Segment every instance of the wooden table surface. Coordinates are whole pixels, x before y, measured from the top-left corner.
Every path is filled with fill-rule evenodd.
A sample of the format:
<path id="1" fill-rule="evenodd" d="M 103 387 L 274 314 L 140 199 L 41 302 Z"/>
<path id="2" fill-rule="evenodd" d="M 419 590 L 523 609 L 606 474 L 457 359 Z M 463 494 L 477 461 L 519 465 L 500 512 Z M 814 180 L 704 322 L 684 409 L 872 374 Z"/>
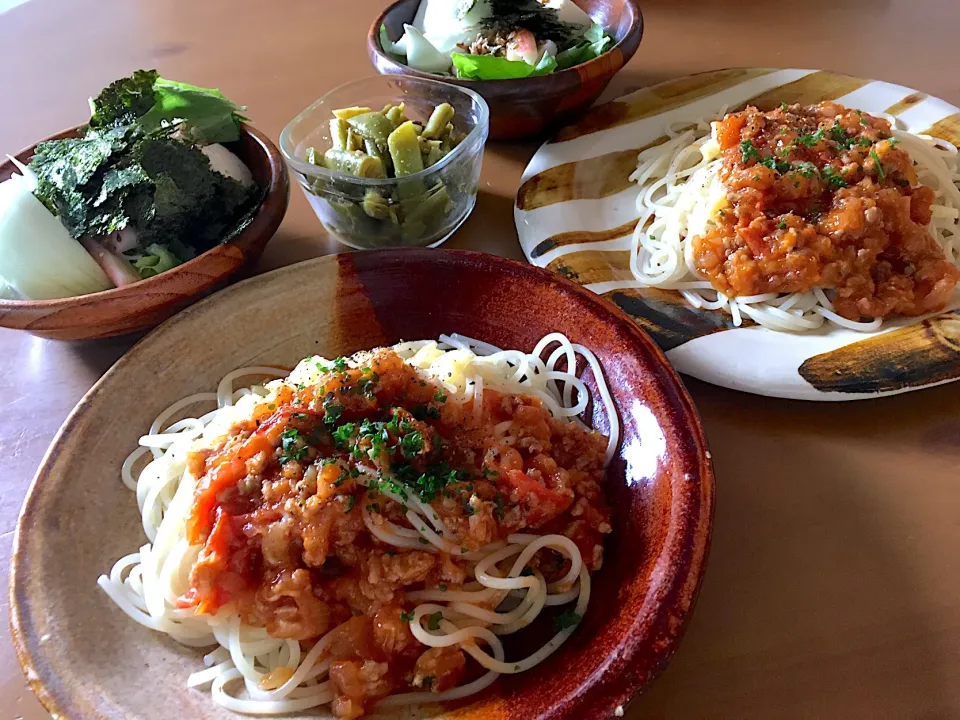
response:
<path id="1" fill-rule="evenodd" d="M 749 396 L 688 380 L 714 452 L 718 499 L 712 550 L 700 599 L 685 638 L 667 670 L 627 712 L 630 718 L 908 718 L 942 720 L 960 715 L 960 383 L 876 401 L 819 405 Z M 0 0 L 0 154 L 16 150 L 87 117 L 86 98 L 111 81 L 141 67 L 156 67 L 166 76 L 218 88 L 248 108 L 259 127 L 276 140 L 286 121 L 334 85 L 372 73 L 364 48 L 365 30 L 385 0 L 28 0 Z M 959 0 L 645 0 L 646 33 L 638 54 L 612 84 L 610 96 L 682 74 L 732 66 L 817 67 L 912 86 L 960 106 Z M 20 332 L 0 330 L 0 568 L 3 606 L 16 519 L 29 482 L 55 432 L 75 403 L 134 339 L 75 344 L 42 340 Z M 512 220 L 513 195 L 536 143 L 488 145 L 478 208 L 447 247 L 467 247 L 522 259 Z M 294 189 L 288 216 L 257 269 L 264 270 L 339 250 L 323 232 L 300 192 Z M 24 682 L 3 622 L 0 626 L 0 719 L 47 717 Z"/>

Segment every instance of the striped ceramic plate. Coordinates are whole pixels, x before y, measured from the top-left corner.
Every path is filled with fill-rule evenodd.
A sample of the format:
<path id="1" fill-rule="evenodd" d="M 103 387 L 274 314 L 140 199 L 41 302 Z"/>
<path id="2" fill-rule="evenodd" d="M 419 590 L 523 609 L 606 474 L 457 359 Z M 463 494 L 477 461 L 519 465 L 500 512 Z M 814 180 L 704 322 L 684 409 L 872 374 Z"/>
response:
<path id="1" fill-rule="evenodd" d="M 960 145 L 960 110 L 948 103 L 901 86 L 814 70 L 728 69 L 671 80 L 593 109 L 578 123 L 564 129 L 537 151 L 525 172 L 516 198 L 515 219 L 522 247 L 529 261 L 578 281 L 622 308 L 654 337 L 680 372 L 726 387 L 770 396 L 822 400 L 848 400 L 903 392 L 956 380 L 960 375 L 960 291 L 946 311 L 935 317 L 889 321 L 879 332 L 867 334 L 831 327 L 808 334 L 778 333 L 757 326 L 734 328 L 727 314 L 690 308 L 677 292 L 640 288 L 629 271 L 629 245 L 636 222 L 636 186 L 628 180 L 640 151 L 663 140 L 665 124 L 751 104 L 766 110 L 783 102 L 808 104 L 830 99 L 869 112 L 895 115 L 901 128 L 933 135 Z"/>

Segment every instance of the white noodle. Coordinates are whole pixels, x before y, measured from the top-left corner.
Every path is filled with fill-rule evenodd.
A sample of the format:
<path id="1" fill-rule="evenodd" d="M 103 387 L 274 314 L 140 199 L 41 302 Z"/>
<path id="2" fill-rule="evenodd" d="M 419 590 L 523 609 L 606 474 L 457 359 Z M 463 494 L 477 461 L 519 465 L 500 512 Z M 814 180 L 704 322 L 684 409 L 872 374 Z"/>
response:
<path id="1" fill-rule="evenodd" d="M 258 404 L 269 402 L 276 386 L 234 389 L 237 378 L 287 374 L 270 367 L 250 367 L 230 372 L 219 384 L 216 393 L 192 394 L 163 411 L 121 467 L 121 480 L 136 493 L 148 542 L 138 552 L 124 556 L 97 582 L 111 600 L 133 620 L 191 647 L 218 647 L 204 655 L 204 668 L 189 675 L 188 688 L 208 688 L 215 702 L 229 710 L 250 715 L 292 714 L 330 703 L 334 696 L 327 679 L 331 659 L 322 657 L 332 635 L 326 634 L 306 653 L 297 641 L 270 637 L 264 628 L 246 626 L 228 604 L 214 616 L 197 614 L 193 607 L 177 607 L 178 600 L 189 588 L 189 575 L 202 547 L 188 544 L 185 530 L 197 480 L 186 470 L 189 451 L 214 446 L 238 420 L 249 418 Z M 407 600 L 418 603 L 410 627 L 416 638 L 429 647 L 458 646 L 490 671 L 475 681 L 442 693 L 412 692 L 389 696 L 377 704 L 383 707 L 458 699 L 485 689 L 501 674 L 523 671 L 543 660 L 567 638 L 573 629 L 563 630 L 537 651 L 519 662 L 506 662 L 498 635 L 513 633 L 529 624 L 544 607 L 576 602 L 576 613 L 583 615 L 589 598 L 589 577 L 577 546 L 563 535 L 514 535 L 475 551 L 459 547 L 435 509 L 412 493 L 397 494 L 377 482 L 376 491 L 403 506 L 412 529 L 393 524 L 374 507 L 361 507 L 363 522 L 374 538 L 394 547 L 448 553 L 466 560 L 472 577 L 459 591 L 432 589 L 407 593 Z M 577 358 L 584 357 L 598 391 L 609 430 L 608 463 L 619 441 L 619 419 L 598 360 L 590 351 L 556 332 L 542 339 L 533 352 L 503 351 L 491 345 L 455 334 L 433 341 L 403 343 L 393 348 L 414 368 L 450 391 L 449 400 L 472 404 L 475 418 L 482 420 L 484 388 L 535 395 L 555 417 L 580 423 L 591 399 L 588 387 L 577 375 Z M 566 557 L 570 568 L 560 581 L 548 584 L 536 569 L 524 576 L 537 552 L 548 547 Z M 294 669 L 291 677 L 275 690 L 262 690 L 261 681 L 277 668 Z M 177 418 L 184 410 L 216 401 L 218 408 L 193 417 Z M 362 467 L 358 483 L 371 486 L 378 477 L 377 468 Z M 433 631 L 423 626 L 420 620 L 440 611 L 443 616 Z M 494 433 L 507 439 L 510 422 L 495 425 Z M 152 452 L 154 459 L 136 472 L 142 458 Z M 515 557 L 507 572 L 496 564 Z M 303 362 L 291 375 L 308 370 Z"/>

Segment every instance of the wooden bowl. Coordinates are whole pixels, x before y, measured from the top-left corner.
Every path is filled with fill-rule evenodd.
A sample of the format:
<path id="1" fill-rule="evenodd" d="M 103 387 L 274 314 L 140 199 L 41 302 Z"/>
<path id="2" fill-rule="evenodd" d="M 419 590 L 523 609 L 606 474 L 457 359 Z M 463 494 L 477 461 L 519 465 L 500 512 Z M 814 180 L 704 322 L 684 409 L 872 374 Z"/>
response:
<path id="1" fill-rule="evenodd" d="M 503 678 L 467 704 L 424 707 L 412 716 L 467 720 L 575 720 L 610 718 L 660 672 L 673 653 L 689 617 L 704 572 L 713 518 L 714 483 L 709 453 L 693 403 L 661 351 L 623 312 L 591 293 L 547 271 L 497 257 L 465 251 L 404 249 L 362 252 L 315 259 L 245 280 L 183 311 L 138 343 L 81 400 L 50 447 L 25 501 L 16 536 L 11 575 L 11 626 L 21 662 L 31 685 L 48 709 L 59 718 L 199 718 L 234 720 L 238 717 L 214 704 L 208 693 L 185 688 L 186 675 L 202 666 L 203 651 L 183 647 L 131 621 L 97 588 L 96 577 L 145 541 L 135 496 L 120 483 L 121 464 L 158 413 L 180 397 L 215 388 L 223 375 L 243 365 L 291 366 L 311 353 L 331 357 L 381 345 L 457 332 L 504 347 L 531 350 L 543 335 L 557 330 L 594 351 L 601 364 L 621 421 L 621 443 L 609 469 L 607 493 L 613 510 L 613 533 L 605 540 L 604 565 L 592 578 L 591 600 L 580 627 L 554 655 L 528 672 Z M 609 426 L 601 403 L 587 419 L 603 431 Z M 327 707 L 309 717 L 330 718 Z"/>
<path id="2" fill-rule="evenodd" d="M 380 26 L 385 25 L 391 38 L 398 38 L 403 34 L 403 23 L 412 23 L 420 0 L 397 0 L 376 18 L 368 33 L 367 43 L 369 56 L 377 71 L 383 74 L 401 74 L 440 80 L 472 89 L 486 100 L 490 108 L 490 139 L 516 139 L 530 136 L 571 121 L 596 100 L 616 73 L 627 63 L 637 50 L 643 34 L 643 19 L 638 0 L 576 0 L 576 4 L 603 26 L 615 41 L 614 47 L 598 57 L 585 63 L 547 75 L 522 79 L 489 81 L 449 78 L 416 70 L 394 60 L 380 45 Z"/>
<path id="3" fill-rule="evenodd" d="M 111 337 L 151 328 L 220 286 L 245 266 L 257 260 L 283 220 L 289 200 L 289 182 L 281 151 L 262 133 L 244 123 L 240 139 L 229 147 L 246 163 L 259 186 L 268 188 L 265 198 L 252 222 L 236 237 L 227 243 L 218 245 L 193 259 L 166 272 L 130 285 L 81 296 L 38 301 L 0 300 L 0 327 L 22 329 L 41 337 L 63 340 L 81 340 Z M 17 170 L 11 161 L 0 162 L 0 182 L 7 179 Z M 34 154 L 36 144 L 16 154 L 18 160 L 27 164 Z M 50 140 L 78 136 L 83 125 L 52 136 Z"/>

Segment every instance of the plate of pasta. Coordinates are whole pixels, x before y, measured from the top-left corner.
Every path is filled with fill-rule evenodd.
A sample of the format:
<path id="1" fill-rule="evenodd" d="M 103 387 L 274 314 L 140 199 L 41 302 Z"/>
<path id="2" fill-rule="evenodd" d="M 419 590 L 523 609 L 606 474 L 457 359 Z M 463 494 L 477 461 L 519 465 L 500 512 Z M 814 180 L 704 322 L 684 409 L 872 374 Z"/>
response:
<path id="1" fill-rule="evenodd" d="M 304 263 L 240 283 L 179 315 L 140 342 L 82 400 L 52 445 L 23 508 L 12 567 L 12 625 L 19 655 L 34 689 L 50 711 L 65 717 L 359 717 L 557 718 L 614 716 L 652 679 L 672 654 L 696 597 L 709 545 L 713 500 L 711 462 L 692 403 L 660 351 L 626 316 L 575 285 L 536 268 L 471 252 L 404 250 L 344 255 Z"/>
<path id="2" fill-rule="evenodd" d="M 823 71 L 747 68 L 709 72 L 668 81 L 598 107 L 543 145 L 526 169 L 516 198 L 515 217 L 521 244 L 529 261 L 572 279 L 620 307 L 653 336 L 678 371 L 729 388 L 778 397 L 833 401 L 878 397 L 941 384 L 960 378 L 960 119 L 959 108 L 910 88 Z"/>

